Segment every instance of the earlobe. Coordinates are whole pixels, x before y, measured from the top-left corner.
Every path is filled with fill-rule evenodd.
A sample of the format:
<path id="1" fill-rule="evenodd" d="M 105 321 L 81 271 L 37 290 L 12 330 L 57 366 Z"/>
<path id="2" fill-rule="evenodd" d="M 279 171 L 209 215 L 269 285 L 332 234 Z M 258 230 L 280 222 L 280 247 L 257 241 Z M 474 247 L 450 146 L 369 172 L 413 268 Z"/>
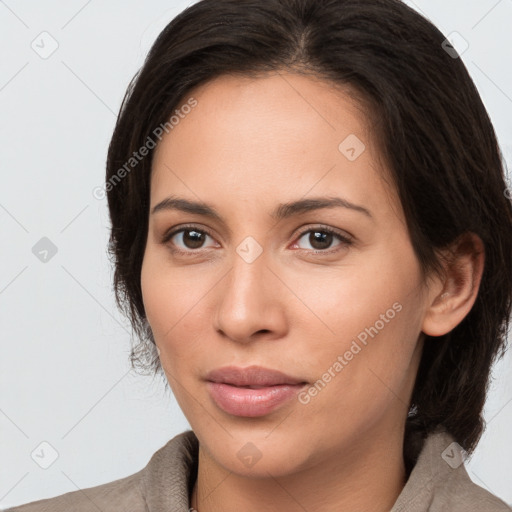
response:
<path id="1" fill-rule="evenodd" d="M 432 290 L 433 296 L 429 294 L 427 306 L 421 331 L 430 336 L 441 336 L 453 330 L 466 316 L 473 306 L 477 296 L 483 272 L 485 259 L 484 245 L 480 237 L 473 233 L 465 233 L 451 247 L 450 255 L 445 264 L 445 274 L 443 282 L 437 281 L 438 287 Z"/>

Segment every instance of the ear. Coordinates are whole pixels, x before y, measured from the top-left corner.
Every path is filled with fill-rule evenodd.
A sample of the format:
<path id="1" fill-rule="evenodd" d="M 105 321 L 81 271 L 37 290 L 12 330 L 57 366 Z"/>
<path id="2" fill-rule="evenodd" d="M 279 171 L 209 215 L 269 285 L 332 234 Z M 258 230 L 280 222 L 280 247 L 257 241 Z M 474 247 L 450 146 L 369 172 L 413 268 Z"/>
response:
<path id="1" fill-rule="evenodd" d="M 423 321 L 422 332 L 430 336 L 440 336 L 449 332 L 457 326 L 471 310 L 477 296 L 484 268 L 485 254 L 484 245 L 480 237 L 473 233 L 469 232 L 462 235 L 452 244 L 445 255 L 444 272 L 444 279 L 434 278 L 435 284 L 429 289 L 427 306 Z"/>

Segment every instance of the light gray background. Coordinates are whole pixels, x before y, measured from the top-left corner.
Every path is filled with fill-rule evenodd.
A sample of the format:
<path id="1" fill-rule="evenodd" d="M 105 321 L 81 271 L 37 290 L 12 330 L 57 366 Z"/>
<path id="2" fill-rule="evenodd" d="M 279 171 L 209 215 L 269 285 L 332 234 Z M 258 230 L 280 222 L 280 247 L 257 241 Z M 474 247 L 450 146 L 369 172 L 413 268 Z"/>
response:
<path id="1" fill-rule="evenodd" d="M 175 15 L 192 2 L 151 0 L 146 2 L 112 0 L 108 2 L 90 1 L 47 2 L 0 0 L 0 149 L 1 153 L 0 226 L 1 239 L 0 298 L 1 351 L 0 368 L 0 507 L 7 507 L 100 484 L 132 474 L 144 467 L 153 453 L 175 435 L 189 427 L 173 397 L 164 394 L 162 383 L 133 374 L 128 363 L 130 327 L 116 310 L 111 289 L 112 274 L 106 252 L 109 225 L 106 201 L 93 198 L 92 190 L 103 183 L 105 158 L 117 111 L 129 81 L 137 71 L 156 36 Z M 510 168 L 512 159 L 512 0 L 419 0 L 407 2 L 432 20 L 447 35 L 456 30 L 470 45 L 462 55 L 489 111 Z M 494 369 L 494 378 L 484 413 L 489 425 L 472 459 L 465 463 L 472 479 L 512 505 L 512 356 L 510 352 Z M 43 469 L 30 457 L 33 450 L 40 454 L 43 440 L 51 444 L 60 456 L 48 469 Z M 59 251 L 45 263 L 36 258 L 31 249 L 43 237 L 48 237 Z M 56 51 L 44 60 L 31 47 L 33 40 L 47 51 L 52 43 L 40 33 L 46 31 L 59 43 Z M 43 446 L 39 463 L 48 462 L 52 452 Z"/>

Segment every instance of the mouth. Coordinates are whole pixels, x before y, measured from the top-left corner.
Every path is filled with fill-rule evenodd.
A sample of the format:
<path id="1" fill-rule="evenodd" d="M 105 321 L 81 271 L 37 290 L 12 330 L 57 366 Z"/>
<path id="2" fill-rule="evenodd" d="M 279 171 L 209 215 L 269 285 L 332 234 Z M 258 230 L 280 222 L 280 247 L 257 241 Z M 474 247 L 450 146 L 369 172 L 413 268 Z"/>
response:
<path id="1" fill-rule="evenodd" d="M 206 377 L 207 381 L 227 384 L 239 387 L 249 387 L 254 389 L 280 385 L 294 385 L 307 383 L 304 379 L 293 377 L 279 371 L 258 366 L 251 366 L 244 368 L 230 366 L 214 370 L 208 373 Z"/>
<path id="2" fill-rule="evenodd" d="M 206 377 L 208 391 L 215 405 L 225 412 L 234 416 L 255 417 L 267 415 L 282 406 L 295 396 L 307 383 L 304 379 L 293 377 L 276 370 L 255 366 L 245 368 L 233 367 L 225 367 L 211 371 Z"/>
<path id="3" fill-rule="evenodd" d="M 234 384 L 228 384 L 239 388 L 250 389 L 264 389 L 269 387 L 271 386 L 280 385 L 282 384 L 268 385 L 262 385 L 260 386 L 254 385 L 238 386 Z"/>

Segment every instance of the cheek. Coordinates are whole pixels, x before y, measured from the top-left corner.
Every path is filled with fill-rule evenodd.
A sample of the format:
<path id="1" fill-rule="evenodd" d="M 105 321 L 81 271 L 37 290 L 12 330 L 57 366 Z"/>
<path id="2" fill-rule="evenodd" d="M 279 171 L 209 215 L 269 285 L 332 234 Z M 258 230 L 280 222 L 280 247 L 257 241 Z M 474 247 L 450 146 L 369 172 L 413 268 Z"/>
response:
<path id="1" fill-rule="evenodd" d="M 169 351 L 169 340 L 173 338 L 180 315 L 182 304 L 177 297 L 175 280 L 171 278 L 169 270 L 154 249 L 148 248 L 145 253 L 141 271 L 141 287 L 145 313 L 156 343 L 161 352 L 160 356 L 163 364 Z"/>
<path id="2" fill-rule="evenodd" d="M 300 280 L 295 277 L 294 293 L 302 300 L 297 305 L 297 319 L 302 325 L 303 332 L 317 333 L 315 336 L 331 341 L 332 346 L 342 350 L 344 346 L 350 345 L 351 340 L 359 335 L 363 343 L 365 338 L 370 336 L 366 330 L 375 325 L 379 334 L 389 330 L 391 325 L 399 323 L 404 314 L 399 311 L 414 298 L 417 277 L 414 272 L 405 272 L 402 265 L 402 276 L 397 268 L 393 268 L 393 264 L 386 266 L 381 258 L 379 262 L 368 262 L 364 265 L 337 268 L 331 273 L 323 273 Z M 375 328 L 370 331 L 377 334 Z"/>
<path id="3" fill-rule="evenodd" d="M 208 281 L 192 269 L 179 268 L 172 270 L 165 257 L 153 250 L 148 249 L 145 255 L 141 272 L 141 286 L 144 306 L 147 318 L 150 325 L 157 345 L 161 351 L 161 357 L 170 361 L 183 358 L 197 350 L 200 339 L 199 332 L 204 326 L 204 308 L 206 304 L 206 293 L 212 285 L 208 286 Z"/>
<path id="4" fill-rule="evenodd" d="M 407 407 L 412 380 L 416 369 L 412 363 L 415 341 L 407 316 L 412 312 L 396 300 L 394 308 L 384 308 L 382 312 L 388 323 L 378 317 L 376 321 L 372 312 L 367 314 L 365 322 L 361 312 L 359 319 L 363 324 L 362 328 L 356 323 L 351 323 L 352 333 L 340 336 L 328 349 L 325 345 L 319 345 L 318 350 L 312 358 L 311 373 L 316 379 L 299 398 L 301 405 L 300 411 L 301 417 L 333 437 L 344 435 L 345 430 L 370 428 L 379 422 L 388 414 L 402 414 Z M 332 420 L 338 417 L 339 423 Z M 340 332 L 343 327 L 340 322 Z"/>
<path id="5" fill-rule="evenodd" d="M 336 407 L 364 411 L 370 408 L 379 408 L 395 399 L 407 401 L 407 381 L 415 371 L 413 356 L 421 326 L 420 272 L 415 258 L 404 249 L 402 259 L 381 252 L 375 261 L 367 261 L 363 272 L 355 266 L 341 273 L 343 278 L 325 280 L 322 293 L 311 293 L 307 301 L 314 305 L 314 311 L 329 327 L 327 339 L 321 343 L 311 343 L 317 337 L 306 321 L 303 327 L 309 333 L 310 349 L 314 345 L 315 357 L 310 359 L 310 370 L 320 381 L 317 386 L 318 392 L 312 391 L 314 396 L 323 395 L 320 399 L 314 398 L 318 404 L 330 402 Z M 303 346 L 306 353 L 309 347 Z"/>
<path id="6" fill-rule="evenodd" d="M 161 269 L 157 264 L 153 255 L 152 251 L 146 249 L 141 270 L 141 288 L 144 307 L 147 319 L 151 327 L 158 345 L 160 335 L 164 328 L 163 321 L 166 317 L 166 313 L 171 305 L 166 292 L 165 274 L 161 272 Z"/>

